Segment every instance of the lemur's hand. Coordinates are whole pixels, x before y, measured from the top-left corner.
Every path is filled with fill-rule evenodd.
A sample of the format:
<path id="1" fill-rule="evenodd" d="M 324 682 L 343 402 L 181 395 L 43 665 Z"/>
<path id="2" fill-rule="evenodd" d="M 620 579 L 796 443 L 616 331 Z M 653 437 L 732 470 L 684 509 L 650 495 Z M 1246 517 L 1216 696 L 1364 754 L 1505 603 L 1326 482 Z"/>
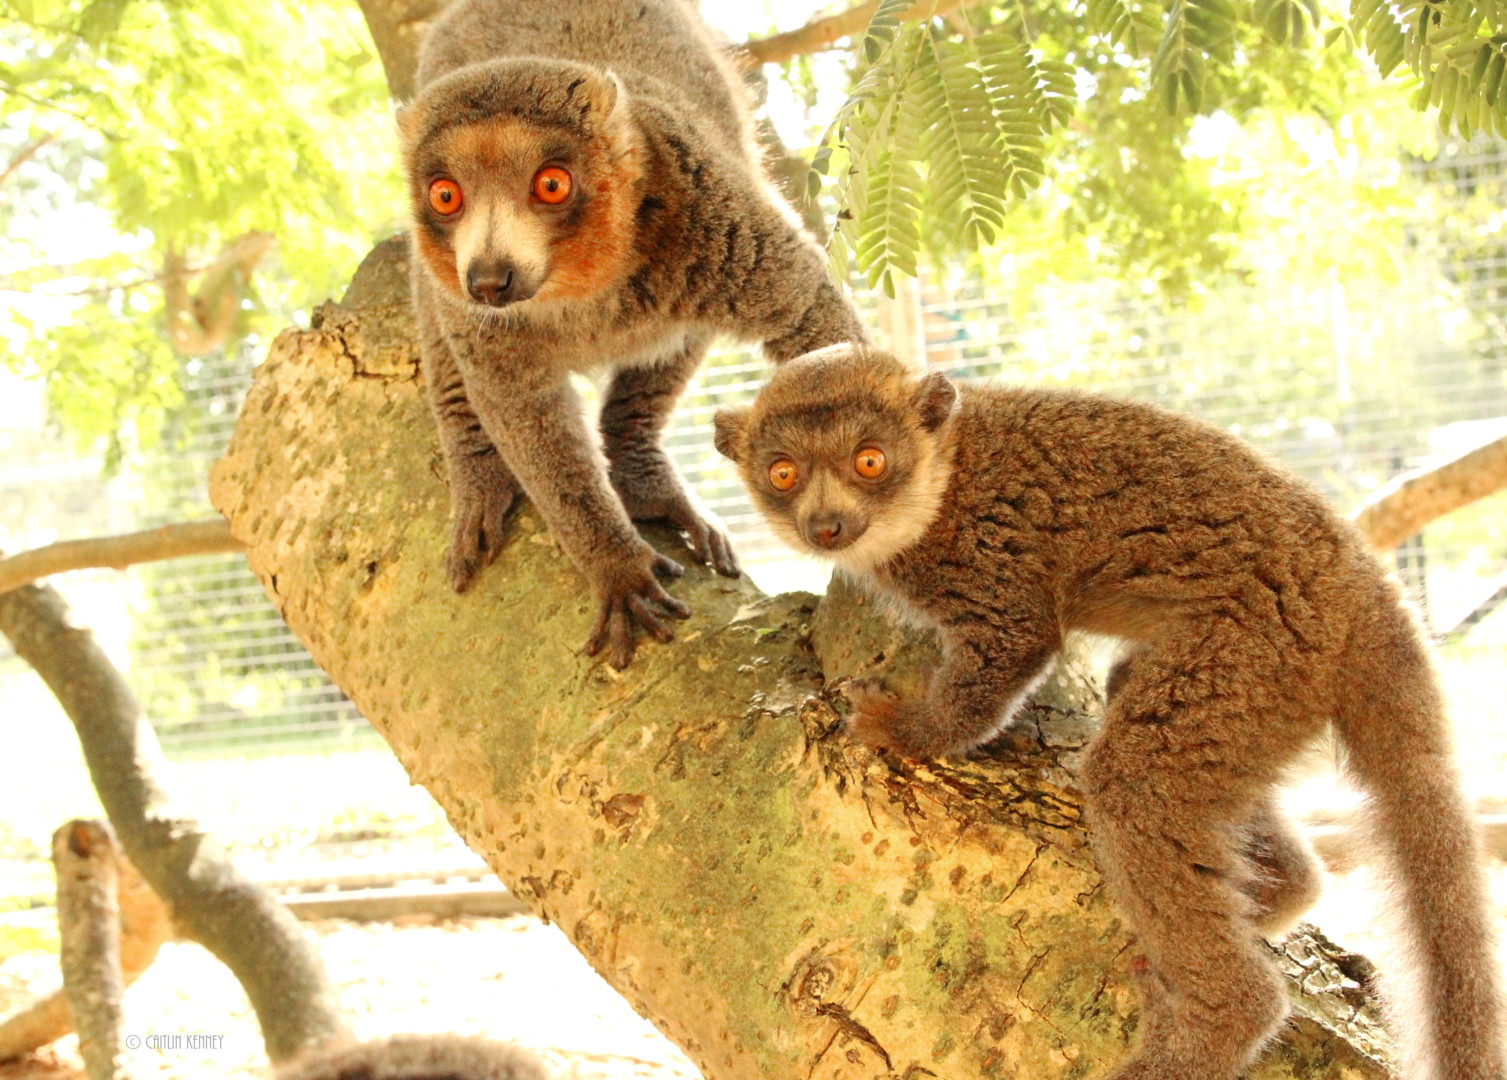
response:
<path id="1" fill-rule="evenodd" d="M 621 670 L 631 662 L 635 652 L 634 623 L 641 624 L 649 634 L 662 643 L 672 641 L 673 633 L 665 618 L 686 619 L 691 608 L 664 590 L 655 576 L 678 577 L 685 572 L 678 563 L 644 544 L 639 559 L 627 563 L 607 566 L 594 583 L 599 605 L 597 617 L 583 651 L 592 657 L 607 649 L 607 660 L 612 667 Z"/>
<path id="2" fill-rule="evenodd" d="M 456 593 L 464 592 L 483 568 L 491 564 L 503 546 L 505 517 L 521 493 L 520 485 L 494 453 L 491 458 L 499 467 L 481 475 L 458 481 L 452 478 L 452 529 L 446 560 L 447 577 Z"/>

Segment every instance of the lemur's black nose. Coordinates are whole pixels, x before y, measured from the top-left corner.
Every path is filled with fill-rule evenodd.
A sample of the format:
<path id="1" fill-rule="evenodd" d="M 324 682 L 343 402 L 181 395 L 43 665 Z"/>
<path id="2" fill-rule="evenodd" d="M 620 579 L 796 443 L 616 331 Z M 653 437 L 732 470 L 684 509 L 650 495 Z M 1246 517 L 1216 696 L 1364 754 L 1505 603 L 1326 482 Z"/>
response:
<path id="1" fill-rule="evenodd" d="M 529 297 L 533 292 L 524 286 L 522 276 L 512 264 L 504 262 L 487 262 L 477 261 L 470 264 L 466 274 L 467 290 L 474 301 L 494 307 L 500 307 Z"/>
<path id="2" fill-rule="evenodd" d="M 857 540 L 864 530 L 861 523 L 849 520 L 836 513 L 812 519 L 806 526 L 806 536 L 813 546 L 829 550 L 841 550 Z"/>

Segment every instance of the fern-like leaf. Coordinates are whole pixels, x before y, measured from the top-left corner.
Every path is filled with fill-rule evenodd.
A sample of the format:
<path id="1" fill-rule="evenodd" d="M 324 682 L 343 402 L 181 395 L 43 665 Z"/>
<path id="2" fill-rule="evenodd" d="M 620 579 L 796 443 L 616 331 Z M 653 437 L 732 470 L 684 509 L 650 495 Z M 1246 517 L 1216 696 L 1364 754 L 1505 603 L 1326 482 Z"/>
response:
<path id="1" fill-rule="evenodd" d="M 1044 134 L 1048 129 L 1050 112 L 1028 48 L 1022 40 L 1005 30 L 977 39 L 981 65 L 989 92 L 1008 190 L 1017 197 L 1022 197 L 1041 183 L 1046 171 L 1041 156 Z"/>
<path id="2" fill-rule="evenodd" d="M 1149 59 L 1154 55 L 1163 30 L 1163 26 L 1159 10 L 1143 0 L 1087 0 L 1086 9 L 1089 28 L 1131 56 L 1142 59 Z"/>
<path id="3" fill-rule="evenodd" d="M 919 176 L 909 157 L 893 147 L 877 155 L 867 173 L 865 205 L 855 249 L 857 265 L 872 287 L 881 285 L 888 296 L 895 296 L 894 274 L 896 270 L 913 277 L 917 275 L 917 258 L 920 247 L 919 217 L 920 211 Z"/>
<path id="4" fill-rule="evenodd" d="M 1254 20 L 1272 40 L 1279 44 L 1288 44 L 1300 48 L 1305 44 L 1312 31 L 1316 29 L 1320 20 L 1320 11 L 1316 0 L 1254 0 L 1252 12 Z"/>
<path id="5" fill-rule="evenodd" d="M 1190 112 L 1200 112 L 1204 105 L 1205 71 L 1206 60 L 1211 57 L 1224 58 L 1228 53 L 1235 34 L 1236 12 L 1230 0 L 1173 0 L 1168 11 L 1165 29 L 1152 63 L 1151 76 L 1153 84 L 1161 90 L 1168 112 L 1178 112 L 1180 99 Z"/>
<path id="6" fill-rule="evenodd" d="M 992 241 L 1003 220 L 1007 179 L 995 127 L 991 99 L 975 54 L 967 45 L 927 38 L 917 73 L 916 91 L 907 102 L 907 121 L 919 134 L 919 149 L 926 166 L 927 188 L 931 212 L 941 219 L 960 219 L 965 246 L 973 249 Z"/>

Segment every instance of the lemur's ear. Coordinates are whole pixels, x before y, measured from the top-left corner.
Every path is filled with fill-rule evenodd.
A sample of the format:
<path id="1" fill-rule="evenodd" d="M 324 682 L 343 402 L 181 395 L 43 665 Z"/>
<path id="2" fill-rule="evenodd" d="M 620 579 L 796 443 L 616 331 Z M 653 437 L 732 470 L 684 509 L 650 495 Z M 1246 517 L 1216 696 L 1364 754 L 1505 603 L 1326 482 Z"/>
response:
<path id="1" fill-rule="evenodd" d="M 616 75 L 609 70 L 593 69 L 590 76 L 576 91 L 571 100 L 579 106 L 582 119 L 601 124 L 611 115 L 620 99 L 626 100 L 625 92 Z"/>
<path id="2" fill-rule="evenodd" d="M 743 447 L 743 439 L 750 412 L 749 407 L 725 407 L 714 414 L 714 445 L 718 452 L 730 460 L 739 461 Z"/>
<path id="3" fill-rule="evenodd" d="M 394 117 L 398 131 L 401 144 L 405 151 L 411 148 L 419 134 L 419 111 L 414 104 L 410 103 L 398 108 L 395 112 Z"/>
<path id="4" fill-rule="evenodd" d="M 920 417 L 923 428 L 929 432 L 938 430 L 951 415 L 957 400 L 957 389 L 942 371 L 930 371 L 921 378 L 912 396 L 912 404 Z"/>

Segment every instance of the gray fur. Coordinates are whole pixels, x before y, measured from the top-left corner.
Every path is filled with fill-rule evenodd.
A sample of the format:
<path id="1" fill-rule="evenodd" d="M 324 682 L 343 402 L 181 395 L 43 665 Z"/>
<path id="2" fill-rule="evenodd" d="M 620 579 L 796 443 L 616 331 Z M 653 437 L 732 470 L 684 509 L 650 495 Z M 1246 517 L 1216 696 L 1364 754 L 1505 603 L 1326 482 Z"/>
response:
<path id="1" fill-rule="evenodd" d="M 765 180 L 750 137 L 744 85 L 688 0 L 561 0 L 549 6 L 508 0 L 459 0 L 436 22 L 422 48 L 416 100 L 399 112 L 414 213 L 414 288 L 426 371 L 451 478 L 454 526 L 448 558 L 449 580 L 458 591 L 466 589 L 502 543 L 504 518 L 519 490 L 527 493 L 592 586 L 600 612 L 586 649 L 621 667 L 633 657 L 635 622 L 663 641 L 672 635 L 665 618 L 689 613 L 654 580 L 681 570 L 640 539 L 632 520 L 664 520 L 687 534 L 693 555 L 727 575 L 738 573 L 728 541 L 697 509 L 657 442 L 674 402 L 718 333 L 760 343 L 776 362 L 825 345 L 867 339 L 853 308 L 827 277 L 824 255 Z M 527 198 L 531 176 L 547 162 L 567 166 L 576 184 L 568 206 L 542 208 Z M 568 374 L 611 371 L 599 437 L 586 428 Z M 496 307 L 480 302 L 457 252 L 488 273 L 485 282 L 511 281 L 525 298 Z M 428 207 L 428 185 L 438 176 L 456 179 L 466 191 L 465 210 L 444 221 Z"/>

